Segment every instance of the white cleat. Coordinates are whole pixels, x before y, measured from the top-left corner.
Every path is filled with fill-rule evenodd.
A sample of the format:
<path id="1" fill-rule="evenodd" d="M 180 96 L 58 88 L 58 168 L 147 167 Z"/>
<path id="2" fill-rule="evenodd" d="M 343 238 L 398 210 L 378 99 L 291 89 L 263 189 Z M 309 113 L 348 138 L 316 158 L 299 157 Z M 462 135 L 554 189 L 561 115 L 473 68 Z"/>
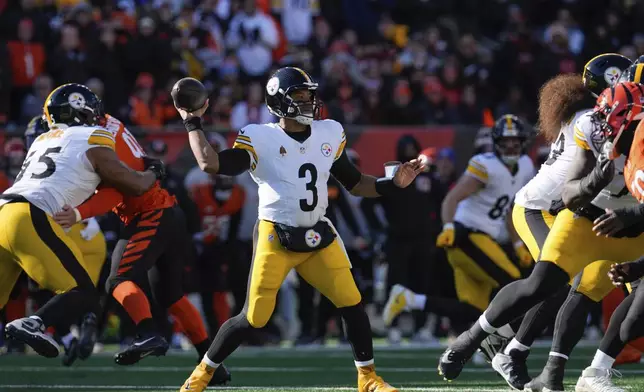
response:
<path id="1" fill-rule="evenodd" d="M 39 319 L 26 317 L 14 320 L 6 325 L 5 329 L 5 333 L 8 338 L 14 339 L 22 342 L 30 346 L 35 351 L 42 356 L 50 358 L 54 358 L 58 356 L 60 352 L 57 342 L 50 336 L 45 333 L 45 327 Z"/>
<path id="2" fill-rule="evenodd" d="M 575 387 L 575 392 L 626 392 L 625 389 L 618 387 L 613 384 L 612 377 L 614 375 L 621 379 L 621 373 L 613 369 L 604 369 L 588 367 L 583 371 Z"/>

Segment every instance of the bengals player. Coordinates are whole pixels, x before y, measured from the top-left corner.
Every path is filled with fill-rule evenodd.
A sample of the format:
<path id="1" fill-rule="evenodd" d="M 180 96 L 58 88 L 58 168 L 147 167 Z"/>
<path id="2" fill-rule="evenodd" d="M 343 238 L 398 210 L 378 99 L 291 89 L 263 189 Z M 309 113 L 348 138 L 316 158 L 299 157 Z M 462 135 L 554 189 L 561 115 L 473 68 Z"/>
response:
<path id="1" fill-rule="evenodd" d="M 174 198 L 158 182 L 141 196 L 132 197 L 123 195 L 113 188 L 102 188 L 91 198 L 77 208 L 66 207 L 62 212 L 54 215 L 54 219 L 64 227 L 92 216 L 102 215 L 112 210 L 121 218 L 124 226 L 112 256 L 112 268 L 105 288 L 124 308 L 135 323 L 138 335 L 130 347 L 115 355 L 115 363 L 122 365 L 132 365 L 147 355 L 164 356 L 169 346 L 165 339 L 159 334 L 152 318 L 149 301 L 140 286 L 141 282 L 147 283 L 148 271 L 153 270 L 149 276 L 152 290 L 156 300 L 172 314 L 182 325 L 201 357 L 208 349 L 210 341 L 198 311 L 183 294 L 182 280 L 175 278 L 183 273 L 182 256 L 190 245 L 186 230 L 185 219 Z M 121 161 L 133 168 L 145 168 L 146 154 L 134 137 L 119 120 L 109 115 L 104 115 L 104 127 L 115 142 L 113 147 Z"/>

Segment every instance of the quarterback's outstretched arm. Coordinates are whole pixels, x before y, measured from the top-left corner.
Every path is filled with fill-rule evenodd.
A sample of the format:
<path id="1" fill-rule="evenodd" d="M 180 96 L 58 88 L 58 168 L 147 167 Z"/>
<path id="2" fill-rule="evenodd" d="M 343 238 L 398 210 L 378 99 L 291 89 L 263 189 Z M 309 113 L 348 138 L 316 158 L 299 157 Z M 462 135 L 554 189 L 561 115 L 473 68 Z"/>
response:
<path id="1" fill-rule="evenodd" d="M 361 173 L 349 159 L 344 150 L 339 158 L 334 162 L 331 168 L 331 174 L 348 190 L 354 195 L 365 197 L 374 197 L 387 196 L 398 188 L 404 188 L 410 185 L 418 174 L 422 171 L 424 167 L 420 161 L 414 160 L 405 163 L 400 166 L 396 172 L 393 179 L 379 178 Z"/>
<path id="2" fill-rule="evenodd" d="M 150 171 L 139 172 L 131 169 L 120 161 L 115 151 L 110 148 L 104 147 L 95 147 L 86 152 L 88 159 L 103 182 L 123 193 L 129 195 L 138 196 L 143 194 L 155 184 L 157 180 L 156 174 Z"/>
<path id="3" fill-rule="evenodd" d="M 567 208 L 573 211 L 590 203 L 604 187 L 608 185 L 614 176 L 614 165 L 612 161 L 600 158 L 596 159 L 592 151 L 578 147 L 568 172 L 566 181 L 562 193 L 562 199 Z"/>

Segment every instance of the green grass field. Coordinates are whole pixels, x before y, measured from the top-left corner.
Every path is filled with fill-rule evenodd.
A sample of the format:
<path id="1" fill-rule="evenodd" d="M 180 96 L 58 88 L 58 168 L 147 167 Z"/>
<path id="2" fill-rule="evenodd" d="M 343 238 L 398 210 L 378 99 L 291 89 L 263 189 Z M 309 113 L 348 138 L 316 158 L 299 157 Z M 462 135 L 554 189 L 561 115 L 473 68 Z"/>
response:
<path id="1" fill-rule="evenodd" d="M 150 391 L 178 391 L 180 386 L 195 365 L 195 354 L 173 353 L 161 358 L 147 358 L 133 367 L 120 367 L 114 364 L 110 354 L 101 353 L 70 368 L 62 367 L 58 359 L 49 360 L 34 355 L 0 356 L 0 391 L 48 391 L 125 392 L 141 390 Z M 241 392 L 262 391 L 330 391 L 355 390 L 356 375 L 349 348 L 338 348 L 312 349 L 270 348 L 264 349 L 242 348 L 226 362 L 233 375 L 233 381 L 229 386 L 215 389 L 228 389 Z M 377 347 L 376 362 L 378 371 L 389 383 L 400 387 L 402 391 L 470 391 L 487 392 L 508 391 L 509 387 L 487 366 L 475 366 L 471 363 L 457 381 L 447 384 L 437 375 L 436 366 L 441 349 L 414 349 Z M 594 347 L 577 348 L 569 364 L 567 390 L 574 390 L 574 384 L 581 371 L 591 362 Z M 632 391 L 644 391 L 644 369 L 639 365 L 629 365 L 621 368 L 624 378 L 617 383 L 626 386 Z M 548 352 L 547 348 L 535 348 L 529 363 L 531 374 L 540 371 Z"/>

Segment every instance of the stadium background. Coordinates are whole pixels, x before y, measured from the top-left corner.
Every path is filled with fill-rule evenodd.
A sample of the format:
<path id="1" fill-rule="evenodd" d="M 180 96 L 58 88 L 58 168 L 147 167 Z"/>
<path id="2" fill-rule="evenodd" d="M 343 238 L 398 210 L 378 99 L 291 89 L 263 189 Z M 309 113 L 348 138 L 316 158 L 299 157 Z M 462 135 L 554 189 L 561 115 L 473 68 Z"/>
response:
<path id="1" fill-rule="evenodd" d="M 634 59 L 644 52 L 644 34 L 639 31 L 637 18 L 644 10 L 644 3 L 632 0 L 460 0 L 199 0 L 0 0 L 0 139 L 3 173 L 0 183 L 9 184 L 21 166 L 25 154 L 21 136 L 28 121 L 40 113 L 44 100 L 53 87 L 66 82 L 85 83 L 101 96 L 108 112 L 124 121 L 146 147 L 160 147 L 151 141 L 164 140 L 168 153 L 165 159 L 171 163 L 179 183 L 194 164 L 184 132 L 169 99 L 170 86 L 180 77 L 191 76 L 202 80 L 211 91 L 211 108 L 205 118 L 211 132 L 221 132 L 230 143 L 236 130 L 247 123 L 271 120 L 262 104 L 263 86 L 270 72 L 283 65 L 296 65 L 309 70 L 321 84 L 320 94 L 325 104 L 324 115 L 344 123 L 351 146 L 359 153 L 363 169 L 374 175 L 382 173 L 382 163 L 396 158 L 396 144 L 403 135 L 413 135 L 423 149 L 431 147 L 440 166 L 436 176 L 449 187 L 474 151 L 490 143 L 485 134 L 494 117 L 509 112 L 519 115 L 533 125 L 536 120 L 536 101 L 539 85 L 558 73 L 580 72 L 584 63 L 598 53 L 615 51 Z M 367 246 L 358 250 L 375 267 L 374 288 L 386 293 L 386 266 L 395 261 L 384 252 L 386 229 L 369 225 L 363 233 Z M 410 366 L 420 371 L 404 373 L 396 360 L 390 366 L 403 372 L 399 380 L 406 385 L 425 386 L 437 353 L 423 351 L 409 356 Z M 23 389 L 36 390 L 26 369 L 35 363 L 0 357 L 0 385 L 23 384 Z M 443 295 L 454 295 L 447 283 L 452 275 L 442 255 L 434 253 L 425 261 L 435 266 L 433 274 L 424 278 Z M 39 362 L 44 376 L 40 384 L 76 384 L 80 380 L 94 380 L 92 371 L 79 371 L 61 380 L 52 362 Z M 271 385 L 344 385 L 347 374 L 332 382 L 321 374 L 301 381 L 269 380 Z M 20 286 L 15 295 L 28 313 L 37 294 L 32 286 Z M 377 320 L 382 298 L 376 293 L 371 297 L 375 335 L 387 336 Z M 597 339 L 602 309 L 596 309 L 589 320 L 587 338 Z M 406 335 L 414 346 L 436 343 L 420 336 L 407 319 Z M 435 321 L 430 335 L 442 338 L 450 333 L 449 322 Z M 127 340 L 127 327 L 120 325 L 105 343 L 121 343 Z M 316 324 L 318 317 L 314 311 L 295 316 L 295 324 Z M 498 387 L 488 373 L 470 378 L 477 386 Z M 275 344 L 286 337 L 272 330 L 256 344 Z M 543 157 L 542 141 L 537 137 L 530 154 L 538 163 Z M 109 218 L 100 220 L 109 239 L 118 230 Z M 345 359 L 319 354 L 327 360 L 321 366 L 336 366 Z M 261 370 L 259 376 L 239 385 L 265 385 Z M 141 385 L 153 385 L 154 372 L 141 377 Z M 441 223 L 434 217 L 417 217 L 440 229 Z M 244 355 L 234 365 L 244 376 Z M 228 270 L 230 259 L 220 263 L 224 272 Z M 99 359 L 101 369 L 108 368 L 106 359 Z M 168 385 L 170 379 L 161 378 L 157 385 Z M 21 351 L 21 347 L 4 347 L 10 351 Z M 335 334 L 332 320 L 328 338 Z M 138 383 L 131 377 L 125 384 Z M 245 242 L 243 234 L 234 240 Z M 268 350 L 266 362 L 273 361 Z"/>

